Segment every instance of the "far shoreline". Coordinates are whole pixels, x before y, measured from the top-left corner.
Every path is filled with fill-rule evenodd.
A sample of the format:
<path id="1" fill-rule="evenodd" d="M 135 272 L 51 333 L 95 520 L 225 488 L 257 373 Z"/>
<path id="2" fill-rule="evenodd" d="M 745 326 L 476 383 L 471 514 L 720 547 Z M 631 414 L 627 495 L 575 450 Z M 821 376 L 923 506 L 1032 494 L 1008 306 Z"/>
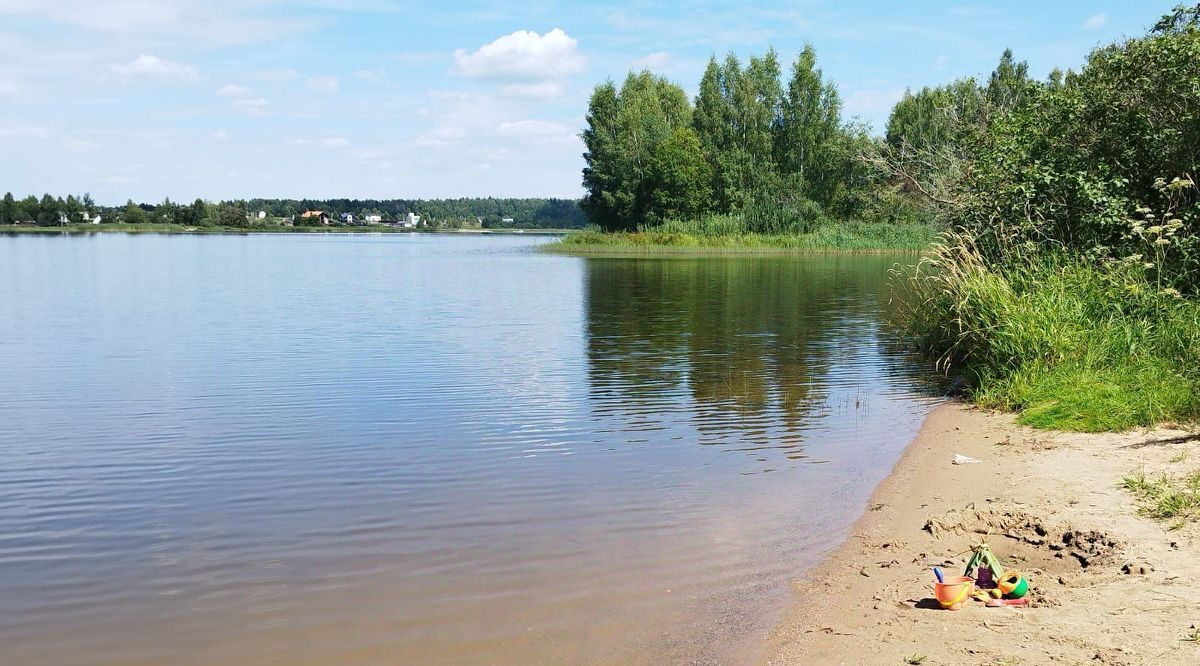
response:
<path id="1" fill-rule="evenodd" d="M 0 235 L 51 235 L 136 234 L 190 235 L 311 234 L 423 234 L 510 235 L 560 236 L 577 230 L 552 228 L 504 229 L 417 229 L 382 226 L 335 227 L 315 226 L 227 227 L 189 226 L 166 224 L 129 225 L 125 224 L 75 224 L 64 226 L 43 226 L 22 224 L 0 226 Z"/>

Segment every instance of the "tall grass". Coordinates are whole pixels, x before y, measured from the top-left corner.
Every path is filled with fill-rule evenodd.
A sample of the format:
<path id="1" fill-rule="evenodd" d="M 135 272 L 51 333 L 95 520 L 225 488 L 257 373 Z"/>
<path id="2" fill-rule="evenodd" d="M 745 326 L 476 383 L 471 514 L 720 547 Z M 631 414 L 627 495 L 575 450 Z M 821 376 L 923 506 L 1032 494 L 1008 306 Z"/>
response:
<path id="1" fill-rule="evenodd" d="M 1149 279 L 1141 262 L 1100 262 L 1045 252 L 1034 254 L 1013 253 L 1003 265 L 989 266 L 966 234 L 948 233 L 915 268 L 897 275 L 902 299 L 901 322 L 935 358 L 940 367 L 964 374 L 971 397 L 981 405 L 1019 411 L 1021 422 L 1038 427 L 1083 431 L 1121 430 L 1171 419 L 1184 420 L 1200 417 L 1200 305 L 1163 289 Z"/>

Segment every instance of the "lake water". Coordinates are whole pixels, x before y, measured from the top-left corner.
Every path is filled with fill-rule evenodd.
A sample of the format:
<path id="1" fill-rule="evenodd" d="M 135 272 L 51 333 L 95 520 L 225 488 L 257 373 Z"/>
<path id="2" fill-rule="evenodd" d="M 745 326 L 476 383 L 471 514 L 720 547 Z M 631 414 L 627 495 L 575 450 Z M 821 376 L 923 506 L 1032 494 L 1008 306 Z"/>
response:
<path id="1" fill-rule="evenodd" d="M 684 259 L 589 259 L 537 254 L 533 236 L 300 235 L 0 237 L 0 663 L 29 665 L 116 664 L 329 664 L 730 663 L 751 656 L 788 598 L 790 583 L 843 535 L 935 401 L 923 368 L 880 330 L 890 306 L 886 275 L 897 256 L 827 256 Z"/>

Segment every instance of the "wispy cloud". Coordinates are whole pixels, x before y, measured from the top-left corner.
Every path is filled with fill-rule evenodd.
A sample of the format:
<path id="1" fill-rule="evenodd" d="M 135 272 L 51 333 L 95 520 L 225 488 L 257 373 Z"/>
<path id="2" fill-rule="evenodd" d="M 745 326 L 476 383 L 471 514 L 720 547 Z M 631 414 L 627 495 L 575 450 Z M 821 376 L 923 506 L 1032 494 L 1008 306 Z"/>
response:
<path id="1" fill-rule="evenodd" d="M 647 54 L 636 59 L 631 63 L 632 69 L 651 69 L 651 70 L 663 68 L 667 65 L 671 58 L 670 54 L 665 51 L 658 51 Z"/>
<path id="2" fill-rule="evenodd" d="M 232 102 L 234 107 L 251 115 L 260 116 L 266 116 L 270 113 L 269 109 L 270 101 L 262 97 L 249 97 L 247 98 L 236 99 Z"/>
<path id="3" fill-rule="evenodd" d="M 1081 27 L 1085 30 L 1094 30 L 1104 26 L 1108 21 L 1108 15 L 1104 12 L 1100 12 L 1087 18 Z"/>
<path id="4" fill-rule="evenodd" d="M 289 139 L 284 142 L 290 145 L 313 146 L 336 148 L 346 147 L 350 145 L 350 141 L 344 137 L 336 136 L 335 137 L 313 138 L 301 138 Z"/>
<path id="5" fill-rule="evenodd" d="M 305 87 L 314 92 L 326 94 L 337 93 L 340 89 L 340 82 L 338 78 L 334 76 L 316 76 L 308 78 L 305 82 Z"/>
<path id="6" fill-rule="evenodd" d="M 252 90 L 244 86 L 232 84 L 228 84 L 216 90 L 217 95 L 228 97 L 243 97 L 254 94 Z"/>
<path id="7" fill-rule="evenodd" d="M 129 62 L 111 64 L 109 69 L 127 80 L 136 79 L 149 79 L 171 83 L 184 83 L 199 80 L 199 75 L 196 69 L 192 66 L 157 56 L 142 54 Z"/>

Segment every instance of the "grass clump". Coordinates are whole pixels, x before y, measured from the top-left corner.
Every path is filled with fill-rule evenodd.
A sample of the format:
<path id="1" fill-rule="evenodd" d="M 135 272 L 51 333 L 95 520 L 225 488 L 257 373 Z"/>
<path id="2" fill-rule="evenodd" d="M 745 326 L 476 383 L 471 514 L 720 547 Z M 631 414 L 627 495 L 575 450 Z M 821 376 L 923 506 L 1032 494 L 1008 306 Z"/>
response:
<path id="1" fill-rule="evenodd" d="M 1123 430 L 1167 420 L 1190 420 L 1200 415 L 1200 305 L 1152 282 L 1140 262 L 1090 260 L 1075 256 L 1046 253 L 1019 255 L 1002 264 L 987 264 L 966 234 L 948 234 L 915 269 L 899 277 L 905 293 L 901 320 L 944 369 L 963 373 L 969 395 L 981 405 L 1020 412 L 1020 422 L 1034 427 L 1090 432 Z"/>
<path id="2" fill-rule="evenodd" d="M 1181 527 L 1185 521 L 1200 518 L 1200 469 L 1182 476 L 1171 476 L 1164 473 L 1154 477 L 1148 477 L 1143 469 L 1134 474 L 1124 477 L 1122 485 L 1137 498 L 1141 515 L 1161 520 L 1175 520 L 1174 529 Z"/>

